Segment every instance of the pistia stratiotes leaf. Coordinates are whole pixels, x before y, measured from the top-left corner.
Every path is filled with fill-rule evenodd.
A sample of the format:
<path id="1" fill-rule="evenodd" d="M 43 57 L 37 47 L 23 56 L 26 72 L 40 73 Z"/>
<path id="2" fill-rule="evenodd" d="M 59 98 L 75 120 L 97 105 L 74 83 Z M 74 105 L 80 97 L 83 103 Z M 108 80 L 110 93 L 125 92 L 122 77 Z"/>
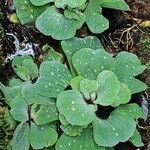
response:
<path id="1" fill-rule="evenodd" d="M 81 134 L 80 136 L 72 137 L 65 134 L 62 134 L 60 138 L 59 138 L 57 143 L 56 144 L 56 150 L 86 150 L 84 149 L 89 150 L 105 150 L 105 148 L 103 147 L 98 146 L 94 141 L 93 139 L 93 135 L 91 127 L 86 128 L 88 129 L 84 129 L 84 130 Z"/>
<path id="2" fill-rule="evenodd" d="M 21 1 L 19 0 L 15 0 L 13 1 L 16 8 L 17 16 L 18 17 L 22 24 L 30 23 L 34 22 L 41 13 L 45 10 L 47 6 L 37 7 L 31 4 L 30 0 L 25 0 Z"/>
<path id="3" fill-rule="evenodd" d="M 47 97 L 57 97 L 58 94 L 62 91 L 69 85 L 72 78 L 72 77 L 70 73 L 66 67 L 61 63 L 56 61 L 47 61 L 42 63 L 39 70 L 40 76 L 39 78 L 34 85 L 34 87 L 40 95 Z"/>
<path id="4" fill-rule="evenodd" d="M 96 103 L 101 105 L 106 106 L 113 104 L 117 98 L 119 91 L 119 84 L 118 80 L 116 76 L 112 71 L 105 70 L 103 71 L 98 75 L 97 80 L 100 86 L 100 87 L 97 93 L 97 98 L 95 102 Z"/>
<path id="5" fill-rule="evenodd" d="M 63 41 L 61 43 L 62 48 L 66 56 L 69 63 L 69 66 L 72 74 L 75 75 L 76 75 L 76 71 L 74 69 L 72 62 L 72 56 L 78 51 L 83 48 L 90 48 L 94 50 L 101 49 L 103 49 L 103 47 L 100 42 L 98 38 L 96 37 L 90 36 L 88 36 L 84 38 L 79 38 L 75 37 L 71 39 Z"/>
<path id="6" fill-rule="evenodd" d="M 56 103 L 54 102 L 49 103 L 51 104 L 46 105 L 42 105 L 35 107 L 35 111 L 38 107 L 38 110 L 35 112 L 34 110 L 33 114 L 34 118 L 33 118 L 35 123 L 38 125 L 43 125 L 49 123 L 53 121 L 58 120 L 58 111 L 56 107 Z"/>
<path id="7" fill-rule="evenodd" d="M 30 137 L 30 142 L 31 146 L 35 149 L 42 149 L 42 148 L 51 146 L 55 144 L 57 140 L 58 136 L 57 133 L 50 125 L 38 126 L 35 124 L 31 122 Z"/>
<path id="8" fill-rule="evenodd" d="M 32 84 L 28 84 L 24 85 L 21 91 L 22 96 L 23 96 L 29 106 L 30 105 L 35 103 L 38 104 L 46 104 L 44 105 L 49 104 L 51 103 L 51 99 L 47 97 L 44 97 L 38 94 L 38 92 L 34 89 L 34 85 Z"/>
<path id="9" fill-rule="evenodd" d="M 60 40 L 72 38 L 75 35 L 76 31 L 78 28 L 79 21 L 74 19 L 67 19 L 63 14 L 59 13 L 57 9 L 53 6 L 49 7 L 37 18 L 37 19 L 35 24 L 38 30 L 44 34 L 46 35 L 50 35 L 55 39 Z"/>
<path id="10" fill-rule="evenodd" d="M 102 3 L 102 7 L 110 8 L 123 10 L 128 11 L 129 10 L 129 6 L 127 4 L 124 0 L 112 0 L 114 1 L 110 0 L 102 0 L 101 3 Z"/>
<path id="11" fill-rule="evenodd" d="M 18 121 L 23 122 L 27 121 L 29 119 L 28 116 L 28 107 L 27 103 L 23 97 L 22 96 L 18 96 L 13 99 L 12 100 L 10 105 L 11 107 L 10 113 L 14 119 Z"/>
<path id="12" fill-rule="evenodd" d="M 94 113 L 96 110 L 94 105 L 88 105 L 83 98 L 81 94 L 77 91 L 72 90 L 68 90 L 60 93 L 57 98 L 57 107 L 60 113 L 66 117 L 66 119 L 70 124 L 75 125 L 82 126 L 87 125 L 93 121 L 95 117 L 95 113 Z"/>
<path id="13" fill-rule="evenodd" d="M 29 127 L 28 123 L 24 122 L 20 123 L 17 127 L 14 132 L 13 139 L 11 144 L 12 148 L 12 150 L 29 150 L 30 145 L 29 142 Z"/>
<path id="14" fill-rule="evenodd" d="M 119 106 L 121 104 L 125 104 L 129 102 L 131 98 L 131 91 L 128 86 L 124 83 L 119 83 L 119 91 L 118 96 L 114 103 L 113 102 L 113 106 Z"/>
<path id="15" fill-rule="evenodd" d="M 60 6 L 63 6 L 66 5 L 72 8 L 76 8 L 76 7 L 82 6 L 83 4 L 85 4 L 85 3 L 87 0 L 74 0 L 74 1 L 70 1 L 70 0 L 61 0 L 61 1 L 60 0 L 56 0 L 56 3 L 59 3 Z M 57 4 L 58 5 L 58 4 Z"/>
<path id="16" fill-rule="evenodd" d="M 143 118 L 143 120 L 145 116 L 143 111 L 141 110 L 143 109 L 136 104 L 125 104 L 127 105 L 123 105 L 119 107 L 115 110 L 115 112 L 128 115 L 129 116 L 134 119 Z"/>
<path id="17" fill-rule="evenodd" d="M 133 95 L 133 93 L 137 93 L 143 91 L 147 89 L 147 85 L 146 85 L 142 82 L 140 80 L 133 78 L 143 72 L 146 68 L 146 66 L 142 65 L 141 64 L 141 63 L 137 56 L 131 53 L 125 52 L 121 52 L 116 56 L 115 61 L 115 63 L 113 71 L 114 71 L 119 80 L 120 81 L 128 85 L 132 93 Z"/>
<path id="18" fill-rule="evenodd" d="M 68 126 L 61 125 L 60 127 L 63 131 L 64 133 L 70 136 L 76 136 L 81 135 L 82 130 L 83 132 L 83 127 L 82 126 L 78 126 L 66 125 Z"/>
<path id="19" fill-rule="evenodd" d="M 82 93 L 83 93 L 86 98 L 87 96 L 87 99 L 90 99 L 90 95 L 93 93 L 96 93 L 99 87 L 99 83 L 95 80 L 92 80 L 84 79 L 80 81 L 80 89 Z"/>
<path id="20" fill-rule="evenodd" d="M 105 51 L 101 49 L 99 49 L 95 51 L 89 48 L 84 48 L 75 53 L 72 58 L 73 65 L 78 74 L 79 75 L 89 79 L 96 79 L 99 73 L 103 71 L 104 70 L 112 70 L 113 68 L 114 61 L 111 55 Z"/>
<path id="21" fill-rule="evenodd" d="M 86 17 L 86 22 L 91 32 L 96 33 L 100 33 L 104 31 L 109 28 L 109 21 L 101 14 L 102 12 L 101 4 L 102 2 L 98 0 L 90 0 L 87 7 L 85 11 Z"/>
<path id="22" fill-rule="evenodd" d="M 124 114 L 116 113 L 112 113 L 110 117 L 107 119 L 106 120 L 98 118 L 93 121 L 93 125 L 94 139 L 97 144 L 101 146 L 108 147 L 112 147 L 119 143 L 120 142 L 124 142 L 128 140 L 133 134 L 136 128 L 136 123 L 133 119 L 128 116 Z"/>
<path id="23" fill-rule="evenodd" d="M 134 146 L 139 147 L 140 147 L 144 146 L 144 142 L 143 144 L 139 131 L 138 132 L 137 128 L 134 134 L 129 140 Z"/>
<path id="24" fill-rule="evenodd" d="M 77 90 L 80 91 L 80 83 L 84 78 L 81 76 L 77 76 L 73 78 L 70 82 L 71 87 L 73 90 Z"/>
<path id="25" fill-rule="evenodd" d="M 23 80 L 30 80 L 30 79 L 32 80 L 38 76 L 38 70 L 37 66 L 33 61 L 33 59 L 29 56 L 18 56 L 14 58 L 12 62 L 12 66 L 17 75 Z"/>
<path id="26" fill-rule="evenodd" d="M 43 1 L 39 0 L 30 0 L 32 4 L 36 6 L 40 6 L 50 3 L 50 2 L 54 2 L 56 0 L 41 0 Z"/>

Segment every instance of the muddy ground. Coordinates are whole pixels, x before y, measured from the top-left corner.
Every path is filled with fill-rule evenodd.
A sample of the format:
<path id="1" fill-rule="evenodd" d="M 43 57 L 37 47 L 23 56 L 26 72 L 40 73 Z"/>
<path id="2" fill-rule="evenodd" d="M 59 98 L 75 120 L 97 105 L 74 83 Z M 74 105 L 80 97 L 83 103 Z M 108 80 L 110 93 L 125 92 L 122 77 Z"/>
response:
<path id="1" fill-rule="evenodd" d="M 104 33 L 95 35 L 100 39 L 102 43 L 106 50 L 115 55 L 122 50 L 134 53 L 141 59 L 142 63 L 147 65 L 149 69 L 145 70 L 143 74 L 137 77 L 146 83 L 150 88 L 150 26 L 145 27 L 141 26 L 142 22 L 150 20 L 150 0 L 125 0 L 130 5 L 131 11 L 129 12 L 123 12 L 110 9 L 103 9 L 103 15 L 110 20 L 110 28 L 106 31 Z M 8 80 L 13 76 L 13 72 L 10 68 L 10 63 L 5 63 L 5 60 L 8 54 L 11 54 L 15 52 L 15 48 L 13 43 L 13 39 L 6 35 L 6 33 L 11 33 L 15 34 L 18 38 L 20 42 L 29 42 L 39 44 L 39 47 L 34 47 L 36 58 L 37 63 L 40 63 L 43 53 L 42 49 L 41 49 L 43 45 L 48 44 L 53 47 L 57 51 L 61 53 L 60 42 L 53 39 L 49 37 L 44 36 L 41 34 L 32 26 L 25 27 L 20 24 L 15 24 L 9 21 L 10 15 L 15 12 L 14 8 L 13 8 L 11 0 L 0 0 L 0 81 L 7 84 Z M 146 121 L 139 120 L 138 126 L 139 130 L 142 135 L 143 142 L 145 143 L 145 146 L 139 149 L 150 150 L 150 110 Z M 139 104 L 143 101 L 143 96 L 148 103 L 147 108 L 149 111 L 150 99 L 150 89 L 146 89 L 148 91 L 134 95 L 132 99 Z M 6 146 L 8 143 L 9 139 L 11 139 L 11 135 L 12 131 L 6 132 L 7 126 L 3 127 L 0 123 L 0 133 L 4 133 L 0 137 L 0 139 L 6 138 Z M 116 146 L 116 150 L 137 150 L 129 142 L 123 144 L 121 143 Z M 87 28 L 85 25 L 84 27 L 77 32 L 77 37 L 83 37 L 87 35 L 93 35 Z M 5 111 L 0 111 L 0 119 L 2 119 L 4 114 L 8 110 L 6 105 L 1 100 L 0 105 L 0 109 Z M 1 150 L 1 144 L 0 147 Z"/>

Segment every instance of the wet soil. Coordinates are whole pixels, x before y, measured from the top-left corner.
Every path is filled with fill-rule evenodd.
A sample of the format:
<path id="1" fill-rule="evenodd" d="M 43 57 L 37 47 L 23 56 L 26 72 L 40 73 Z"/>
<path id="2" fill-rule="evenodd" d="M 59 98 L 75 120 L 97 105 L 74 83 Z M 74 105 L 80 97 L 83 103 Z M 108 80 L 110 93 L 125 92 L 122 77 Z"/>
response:
<path id="1" fill-rule="evenodd" d="M 146 46 L 142 41 L 150 39 L 150 29 L 144 29 L 139 27 L 140 22 L 150 19 L 150 0 L 125 0 L 130 5 L 131 11 L 129 12 L 123 12 L 110 9 L 103 9 L 103 15 L 110 20 L 110 28 L 102 34 L 95 34 L 101 41 L 106 50 L 111 53 L 115 55 L 119 52 L 124 50 L 125 51 L 131 52 L 137 55 L 141 59 L 143 64 L 150 65 L 150 47 Z M 12 5 L 12 0 L 0 0 L 2 8 L 1 12 L 3 16 L 1 22 L 2 27 L 4 28 L 4 37 L 0 37 L 0 59 L 4 65 L 0 65 L 0 81 L 7 84 L 9 80 L 13 75 L 13 71 L 11 70 L 10 63 L 3 63 L 8 54 L 15 52 L 15 48 L 13 43 L 13 39 L 7 36 L 6 37 L 6 33 L 11 33 L 15 34 L 18 38 L 20 42 L 29 42 L 39 44 L 39 46 L 34 48 L 37 63 L 40 63 L 40 59 L 43 53 L 42 48 L 43 45 L 48 44 L 53 47 L 56 51 L 61 52 L 60 42 L 49 37 L 44 36 L 37 31 L 33 26 L 23 26 L 19 24 L 14 24 L 9 21 L 9 15 L 14 12 Z M 143 141 L 146 145 L 138 150 L 150 150 L 150 110 L 146 121 L 140 120 L 139 119 L 138 128 L 142 136 Z M 145 99 L 148 103 L 147 108 L 149 111 L 150 99 L 150 89 L 149 87 L 146 92 L 140 93 L 133 96 L 132 101 L 138 103 L 140 106 L 143 99 L 143 94 Z M 131 143 L 127 142 L 125 143 L 120 143 L 114 148 L 117 150 L 137 150 Z M 150 66 L 149 69 L 145 70 L 143 74 L 140 76 L 138 78 L 145 82 L 150 87 Z M 93 35 L 85 25 L 78 31 L 76 36 L 81 37 L 88 35 Z M 6 106 L 3 102 L 2 107 Z"/>

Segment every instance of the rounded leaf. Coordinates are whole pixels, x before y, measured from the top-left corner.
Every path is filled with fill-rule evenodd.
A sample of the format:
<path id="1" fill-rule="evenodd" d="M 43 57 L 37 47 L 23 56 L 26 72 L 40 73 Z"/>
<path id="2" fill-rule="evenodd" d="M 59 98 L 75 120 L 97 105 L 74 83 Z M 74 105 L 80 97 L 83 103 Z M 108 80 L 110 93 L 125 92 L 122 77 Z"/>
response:
<path id="1" fill-rule="evenodd" d="M 112 105 L 115 101 L 117 98 L 119 91 L 119 84 L 118 80 L 116 76 L 112 71 L 105 70 L 103 71 L 98 75 L 97 80 L 100 86 L 98 91 L 97 92 L 97 98 L 95 102 L 95 103 L 105 106 Z"/>
<path id="2" fill-rule="evenodd" d="M 86 78 L 92 79 L 96 79 L 99 73 L 103 71 L 104 70 L 112 70 L 114 61 L 111 55 L 105 51 L 101 49 L 95 50 L 95 51 L 89 48 L 85 48 L 78 51 L 73 55 L 72 59 L 73 65 L 78 74 L 78 75 L 82 76 Z"/>
<path id="3" fill-rule="evenodd" d="M 30 137 L 30 142 L 31 146 L 35 149 L 43 149 L 44 147 L 48 147 L 54 145 L 56 143 L 58 136 L 56 131 L 49 125 L 42 126 L 38 126 L 35 124 L 31 122 Z"/>
<path id="4" fill-rule="evenodd" d="M 94 105 L 88 105 L 85 101 L 82 96 L 78 91 L 69 90 L 67 91 L 62 92 L 58 95 L 57 102 L 57 107 L 60 113 L 66 117 L 66 119 L 70 124 L 75 125 L 84 126 L 82 125 L 87 125 L 92 122 L 95 116 L 95 110 Z"/>
<path id="5" fill-rule="evenodd" d="M 72 78 L 72 77 L 69 71 L 61 62 L 53 61 L 46 61 L 41 64 L 39 72 L 40 73 L 40 77 L 39 78 L 34 85 L 35 90 L 41 95 L 47 97 L 57 97 L 58 94 L 62 91 L 69 85 Z"/>
<path id="6" fill-rule="evenodd" d="M 96 118 L 93 122 L 93 127 L 94 139 L 96 143 L 100 146 L 108 147 L 112 147 L 116 145 L 120 142 L 124 142 L 128 140 L 129 140 L 130 136 L 131 138 L 136 128 L 136 123 L 133 119 L 126 115 L 117 113 L 112 113 L 108 119 L 104 120 L 105 119 Z"/>
<path id="7" fill-rule="evenodd" d="M 89 150 L 105 150 L 105 148 L 103 147 L 98 146 L 94 141 L 93 139 L 92 130 L 89 126 L 88 128 L 83 131 L 80 136 L 78 136 L 72 137 L 65 134 L 62 134 L 60 138 L 58 140 L 56 144 L 56 150 L 86 150 L 84 149 Z"/>

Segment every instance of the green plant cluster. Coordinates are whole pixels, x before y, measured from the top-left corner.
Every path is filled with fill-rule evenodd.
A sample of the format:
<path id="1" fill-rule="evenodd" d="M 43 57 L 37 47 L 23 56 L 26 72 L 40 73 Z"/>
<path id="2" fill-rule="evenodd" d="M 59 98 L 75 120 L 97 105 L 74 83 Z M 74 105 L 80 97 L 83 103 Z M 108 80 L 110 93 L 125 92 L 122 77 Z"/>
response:
<path id="1" fill-rule="evenodd" d="M 69 39 L 75 36 L 77 30 L 81 28 L 85 22 L 92 33 L 100 33 L 109 28 L 109 22 L 102 14 L 102 9 L 103 7 L 116 9 L 125 10 L 129 10 L 129 9 L 128 5 L 123 1 L 125 0 L 42 0 L 44 1 L 38 0 L 24 0 L 22 1 L 18 0 L 14 0 L 15 8 L 16 6 L 17 15 L 23 25 L 24 24 L 35 23 L 36 28 L 42 33 L 47 36 L 51 36 L 55 39 L 60 40 Z"/>
<path id="2" fill-rule="evenodd" d="M 126 52 L 121 52 L 115 57 L 105 51 L 97 38 L 92 36 L 82 38 L 75 37 L 61 42 L 62 49 L 66 55 L 69 65 L 68 67 L 60 61 L 62 57 L 53 51 L 53 52 L 49 59 L 42 62 L 39 68 L 33 60 L 31 56 L 16 56 L 12 62 L 12 67 L 16 74 L 14 78 L 10 80 L 9 85 L 7 87 L 1 84 L 0 87 L 5 96 L 6 102 L 10 107 L 10 113 L 14 120 L 19 123 L 14 132 L 12 143 L 11 141 L 12 150 L 27 150 L 31 147 L 34 149 L 42 149 L 46 148 L 58 150 L 107 150 L 107 148 L 112 148 L 120 142 L 125 142 L 129 140 L 131 143 L 138 147 L 143 145 L 139 132 L 136 128 L 137 120 L 139 118 L 144 118 L 144 114 L 141 108 L 136 103 L 129 103 L 132 94 L 140 92 L 146 89 L 147 87 L 144 83 L 137 79 L 135 77 L 143 72 L 146 68 L 140 61 L 136 55 Z M 98 115 L 101 111 L 100 106 L 114 108 L 106 120 Z"/>

